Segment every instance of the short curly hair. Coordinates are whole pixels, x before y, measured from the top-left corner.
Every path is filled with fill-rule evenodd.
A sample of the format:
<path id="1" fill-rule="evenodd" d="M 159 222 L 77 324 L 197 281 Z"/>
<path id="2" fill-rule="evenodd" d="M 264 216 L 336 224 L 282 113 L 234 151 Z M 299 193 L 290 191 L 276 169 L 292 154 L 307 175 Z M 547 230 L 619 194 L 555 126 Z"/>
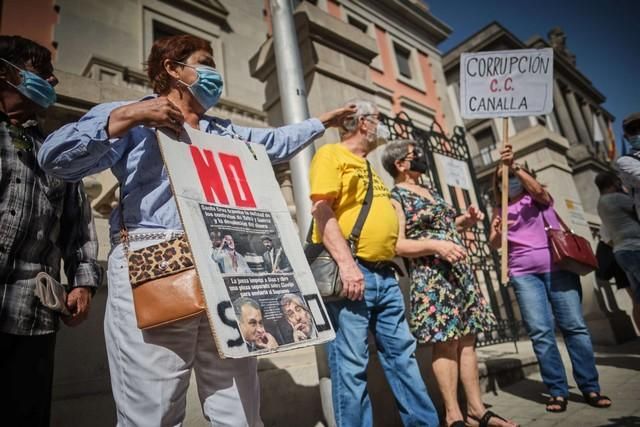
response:
<path id="1" fill-rule="evenodd" d="M 146 63 L 146 68 L 147 74 L 154 92 L 160 95 L 166 95 L 171 88 L 171 82 L 172 78 L 166 71 L 163 65 L 164 59 L 169 59 L 180 62 L 184 62 L 195 52 L 201 50 L 205 51 L 212 55 L 214 54 L 210 43 L 204 39 L 191 35 L 179 35 L 158 39 L 154 43 Z"/>

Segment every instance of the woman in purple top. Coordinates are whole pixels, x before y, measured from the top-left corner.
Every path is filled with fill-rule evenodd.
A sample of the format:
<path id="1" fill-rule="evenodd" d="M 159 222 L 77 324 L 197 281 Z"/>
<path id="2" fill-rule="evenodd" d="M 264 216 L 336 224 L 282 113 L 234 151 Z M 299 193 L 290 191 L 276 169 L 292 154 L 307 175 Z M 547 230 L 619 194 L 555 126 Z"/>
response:
<path id="1" fill-rule="evenodd" d="M 489 243 L 496 249 L 501 246 L 501 193 L 499 184 L 503 165 L 509 168 L 508 245 L 508 261 L 510 282 L 513 286 L 525 327 L 530 338 L 539 364 L 542 378 L 551 396 L 545 408 L 550 412 L 562 412 L 566 410 L 569 392 L 566 375 L 555 337 L 555 323 L 561 329 L 572 364 L 574 377 L 587 403 L 598 408 L 606 408 L 612 404 L 608 397 L 601 395 L 590 335 L 583 317 L 581 305 L 581 288 L 579 276 L 571 272 L 558 269 L 554 266 L 545 228 L 545 220 L 552 228 L 561 228 L 553 207 L 553 200 L 545 188 L 520 166 L 514 162 L 511 145 L 501 152 L 502 164 L 496 168 L 494 184 L 495 206 Z"/>

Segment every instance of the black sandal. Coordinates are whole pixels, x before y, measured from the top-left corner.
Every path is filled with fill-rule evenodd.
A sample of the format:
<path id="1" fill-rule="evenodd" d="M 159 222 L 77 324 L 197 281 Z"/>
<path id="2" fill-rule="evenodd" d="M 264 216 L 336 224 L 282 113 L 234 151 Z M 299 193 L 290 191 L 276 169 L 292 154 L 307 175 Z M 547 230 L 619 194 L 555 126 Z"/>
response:
<path id="1" fill-rule="evenodd" d="M 505 422 L 505 423 L 509 423 L 510 421 L 500 416 L 489 410 L 487 410 L 483 415 L 481 418 L 474 417 L 473 415 L 468 414 L 467 416 L 472 419 L 478 422 L 479 422 L 479 427 L 489 427 L 489 422 L 491 418 L 497 418 Z"/>
<path id="2" fill-rule="evenodd" d="M 457 420 L 448 425 L 450 426 L 448 427 L 466 427 L 465 422 L 461 420 Z"/>
<path id="3" fill-rule="evenodd" d="M 551 396 L 546 405 L 546 411 L 549 412 L 556 413 L 565 412 L 568 404 L 568 399 L 560 396 Z M 556 406 L 556 405 L 560 407 L 560 409 L 550 409 L 550 406 Z"/>
<path id="4" fill-rule="evenodd" d="M 612 402 L 610 398 L 599 393 L 597 391 L 593 396 L 588 393 L 583 393 L 584 399 L 587 404 L 593 407 L 604 409 L 610 407 Z M 610 402 L 605 405 L 598 404 L 603 401 L 607 400 Z"/>

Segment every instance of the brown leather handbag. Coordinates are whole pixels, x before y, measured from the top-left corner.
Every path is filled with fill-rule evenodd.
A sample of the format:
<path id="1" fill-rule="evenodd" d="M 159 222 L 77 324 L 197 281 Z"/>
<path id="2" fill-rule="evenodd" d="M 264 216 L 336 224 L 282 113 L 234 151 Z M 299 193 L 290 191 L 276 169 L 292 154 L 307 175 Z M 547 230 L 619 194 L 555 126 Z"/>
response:
<path id="1" fill-rule="evenodd" d="M 129 270 L 129 278 L 133 292 L 133 299 L 138 328 L 145 330 L 158 327 L 180 320 L 196 316 L 203 312 L 206 307 L 199 279 L 196 272 L 190 247 L 184 235 L 173 239 L 133 251 L 129 251 L 129 238 L 128 233 L 122 221 L 121 228 L 121 241 L 127 258 Z"/>
<path id="2" fill-rule="evenodd" d="M 579 275 L 585 275 L 592 272 L 598 267 L 598 263 L 591 246 L 588 240 L 576 234 L 571 230 L 567 226 L 554 209 L 552 209 L 562 227 L 560 230 L 551 228 L 545 216 L 545 211 L 542 211 L 545 229 L 549 238 L 549 244 L 555 266 L 562 270 L 570 271 Z"/>

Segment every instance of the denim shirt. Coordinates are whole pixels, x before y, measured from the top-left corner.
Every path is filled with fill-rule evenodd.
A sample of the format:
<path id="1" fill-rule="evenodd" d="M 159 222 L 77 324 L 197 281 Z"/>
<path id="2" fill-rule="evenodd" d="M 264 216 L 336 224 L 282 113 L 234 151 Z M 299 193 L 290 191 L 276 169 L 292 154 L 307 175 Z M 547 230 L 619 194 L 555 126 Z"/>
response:
<path id="1" fill-rule="evenodd" d="M 120 216 L 119 209 L 123 209 L 125 225 L 130 229 L 143 228 L 181 230 L 182 226 L 155 134 L 156 129 L 141 125 L 133 128 L 120 138 L 109 138 L 107 132 L 108 119 L 113 110 L 131 102 L 112 102 L 96 106 L 77 122 L 68 124 L 49 135 L 38 154 L 38 161 L 44 171 L 56 177 L 69 181 L 79 181 L 84 177 L 110 168 L 121 185 L 122 205 L 112 212 L 110 220 L 111 234 L 117 233 L 120 228 Z M 250 128 L 233 125 L 230 121 L 205 115 L 198 124 L 201 131 L 222 136 L 235 137 L 264 145 L 269 156 L 273 163 L 286 161 L 315 139 L 323 134 L 325 129 L 320 120 L 313 118 L 296 124 L 273 128 Z"/>

